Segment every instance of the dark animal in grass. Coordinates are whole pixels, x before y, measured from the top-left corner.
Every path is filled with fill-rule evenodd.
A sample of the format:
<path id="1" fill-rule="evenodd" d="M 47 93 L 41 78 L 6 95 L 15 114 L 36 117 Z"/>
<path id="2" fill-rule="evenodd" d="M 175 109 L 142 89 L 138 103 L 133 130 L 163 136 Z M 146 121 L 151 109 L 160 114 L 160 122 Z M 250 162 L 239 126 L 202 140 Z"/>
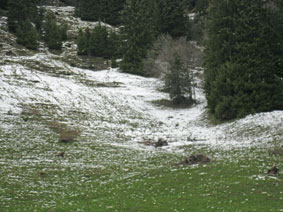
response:
<path id="1" fill-rule="evenodd" d="M 275 164 L 268 170 L 267 174 L 270 175 L 277 175 L 279 173 L 279 169 L 277 168 Z"/>
<path id="2" fill-rule="evenodd" d="M 194 154 L 196 155 L 192 155 L 184 159 L 186 160 L 182 161 L 176 165 L 186 165 L 201 164 L 211 162 L 211 159 L 208 157 L 202 154 Z"/>
<path id="3" fill-rule="evenodd" d="M 55 154 L 57 155 L 55 156 L 64 157 L 65 152 L 62 151 Z"/>

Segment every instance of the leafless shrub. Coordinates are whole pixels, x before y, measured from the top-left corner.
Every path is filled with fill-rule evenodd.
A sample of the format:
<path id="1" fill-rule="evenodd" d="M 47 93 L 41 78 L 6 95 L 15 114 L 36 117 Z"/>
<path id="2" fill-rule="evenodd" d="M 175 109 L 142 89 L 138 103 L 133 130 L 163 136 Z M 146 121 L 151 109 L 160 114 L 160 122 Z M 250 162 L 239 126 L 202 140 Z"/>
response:
<path id="1" fill-rule="evenodd" d="M 70 130 L 66 129 L 68 130 L 62 130 L 60 133 L 59 141 L 65 143 L 71 142 L 75 140 L 80 134 L 80 131 L 78 130 Z"/>
<path id="2" fill-rule="evenodd" d="M 80 136 L 81 132 L 79 129 L 70 129 L 67 125 L 60 123 L 56 121 L 51 121 L 53 122 L 47 122 L 48 127 L 54 131 L 59 134 L 59 141 L 65 143 L 71 142 L 75 140 L 76 138 Z"/>
<path id="3" fill-rule="evenodd" d="M 269 151 L 273 154 L 283 156 L 283 146 L 279 146 L 275 147 L 273 150 Z"/>
<path id="4" fill-rule="evenodd" d="M 23 104 L 22 109 L 21 115 L 36 116 L 40 116 L 42 115 L 40 109 L 33 107 L 30 105 L 24 105 Z"/>
<path id="5" fill-rule="evenodd" d="M 188 70 L 196 66 L 201 66 L 202 60 L 202 51 L 198 48 L 191 42 L 187 41 L 185 37 L 182 37 L 178 39 L 174 39 L 169 35 L 161 35 L 156 41 L 153 46 L 151 52 L 150 50 L 144 62 L 144 70 L 146 75 L 150 76 L 159 77 L 163 75 L 168 70 L 170 61 L 174 60 L 174 55 L 178 54 L 182 60 L 188 68 Z"/>

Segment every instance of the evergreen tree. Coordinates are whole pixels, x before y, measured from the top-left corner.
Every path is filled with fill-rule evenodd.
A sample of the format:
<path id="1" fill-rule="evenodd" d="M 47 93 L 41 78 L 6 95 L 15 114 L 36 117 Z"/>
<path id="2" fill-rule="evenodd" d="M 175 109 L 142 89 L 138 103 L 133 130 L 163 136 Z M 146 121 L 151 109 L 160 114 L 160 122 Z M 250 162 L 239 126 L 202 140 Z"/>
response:
<path id="1" fill-rule="evenodd" d="M 178 104 L 182 103 L 187 100 L 186 99 L 186 95 L 190 96 L 189 97 L 189 100 L 192 100 L 193 95 L 192 88 L 193 90 L 192 83 L 192 78 L 190 74 L 190 73 L 182 60 L 182 58 L 177 54 L 175 54 L 173 59 L 170 63 L 169 70 L 165 75 L 165 90 L 169 91 L 170 97 L 173 101 L 174 103 L 178 103 Z"/>
<path id="2" fill-rule="evenodd" d="M 201 15 L 206 15 L 206 12 L 208 8 L 209 4 L 209 0 L 198 0 L 196 3 L 195 8 L 197 12 Z"/>
<path id="3" fill-rule="evenodd" d="M 120 13 L 122 11 L 125 1 L 126 0 L 81 0 L 77 3 L 76 10 L 76 14 L 84 20 L 95 21 L 102 21 L 108 23 L 108 24 L 117 25 L 121 24 Z"/>
<path id="4" fill-rule="evenodd" d="M 117 58 L 121 57 L 121 37 L 119 33 L 115 32 L 115 30 L 110 30 L 108 33 L 108 41 L 107 46 L 108 44 L 106 51 L 107 58 L 117 59 Z"/>
<path id="5" fill-rule="evenodd" d="M 9 0 L 0 0 L 0 8 L 3 9 L 7 9 L 8 1 Z"/>
<path id="6" fill-rule="evenodd" d="M 101 25 L 101 23 L 99 23 L 99 25 L 94 28 L 90 36 L 89 43 L 89 54 L 93 56 L 100 57 L 106 57 L 108 58 L 107 52 L 108 42 L 108 34 L 107 29 L 106 27 Z"/>
<path id="7" fill-rule="evenodd" d="M 68 40 L 67 29 L 68 31 L 68 25 L 66 24 L 62 24 L 64 25 L 60 26 L 61 37 L 62 41 L 64 41 Z"/>
<path id="8" fill-rule="evenodd" d="M 154 28 L 153 21 L 151 15 L 153 14 L 152 7 L 152 1 L 148 0 L 128 0 L 125 5 L 124 10 L 122 14 L 122 20 L 124 24 L 122 31 L 125 41 L 123 48 L 123 59 L 120 66 L 123 71 L 130 73 L 143 75 L 143 59 L 145 58 L 147 50 L 149 49 L 152 43 L 155 38 L 156 33 Z"/>
<path id="9" fill-rule="evenodd" d="M 161 0 L 159 4 L 160 10 L 159 19 L 160 33 L 167 34 L 167 33 L 173 37 L 175 38 L 178 37 L 185 36 L 189 33 L 187 32 L 189 29 L 189 24 L 188 26 L 189 21 L 186 14 L 186 10 L 185 1 L 183 0 Z"/>
<path id="10" fill-rule="evenodd" d="M 16 30 L 17 39 L 17 43 L 21 44 L 30 49 L 37 49 L 38 47 L 38 43 L 39 35 L 37 31 L 34 26 L 33 26 L 29 20 L 26 20 L 26 21 L 18 25 L 17 32 Z"/>
<path id="11" fill-rule="evenodd" d="M 95 21 L 99 20 L 100 13 L 99 8 L 99 0 L 79 0 L 76 9 L 76 13 L 80 18 L 81 16 L 82 20 Z"/>
<path id="12" fill-rule="evenodd" d="M 56 50 L 61 50 L 63 38 L 67 39 L 66 38 L 66 29 L 64 26 L 62 27 L 58 25 L 57 24 L 55 15 L 50 11 L 48 11 L 45 18 L 45 22 L 44 29 L 45 33 L 44 35 L 44 39 L 48 47 L 48 48 Z"/>
<path id="13" fill-rule="evenodd" d="M 77 42 L 78 47 L 77 51 L 78 55 L 88 55 L 98 57 L 102 57 L 108 59 L 115 59 L 119 57 L 120 55 L 120 51 L 121 39 L 119 35 L 113 30 L 108 31 L 107 27 L 101 25 L 101 23 L 95 27 L 91 32 L 88 28 L 84 31 L 80 29 Z"/>
<path id="14" fill-rule="evenodd" d="M 10 31 L 12 32 L 16 32 L 18 24 L 19 24 L 26 21 L 26 20 L 30 20 L 31 22 L 36 23 L 38 18 L 38 11 L 37 4 L 40 2 L 36 0 L 9 0 L 8 3 L 8 26 Z"/>
<path id="15" fill-rule="evenodd" d="M 60 29 L 57 25 L 55 21 L 53 19 L 49 24 L 49 33 L 46 39 L 47 39 L 47 45 L 49 49 L 60 50 L 61 50 L 62 46 L 62 39 Z"/>
<path id="16" fill-rule="evenodd" d="M 116 58 L 112 58 L 111 61 L 111 68 L 115 68 L 119 67 L 119 66 L 116 60 L 114 59 Z"/>
<path id="17" fill-rule="evenodd" d="M 226 120 L 244 116 L 251 113 L 274 110 L 275 109 L 283 109 L 283 102 L 281 97 L 283 93 L 282 70 L 282 64 L 277 62 L 283 57 L 277 53 L 279 49 L 275 41 L 278 41 L 278 36 L 273 32 L 269 22 L 271 17 L 270 12 L 266 9 L 264 0 L 252 0 L 248 1 L 242 0 L 230 0 L 226 1 L 218 0 L 213 0 L 209 10 L 208 25 L 208 32 L 209 38 L 206 49 L 205 56 L 205 90 L 209 108 L 211 113 L 215 115 L 218 119 Z"/>
<path id="18" fill-rule="evenodd" d="M 126 0 L 101 0 L 100 3 L 100 15 L 99 20 L 112 25 L 120 25 L 121 23 L 121 14 L 120 14 L 124 7 L 125 1 Z"/>
<path id="19" fill-rule="evenodd" d="M 89 47 L 89 43 L 90 33 L 89 29 L 87 28 L 84 33 L 82 29 L 79 30 L 79 32 L 77 42 L 77 46 L 78 46 L 77 50 L 77 54 L 80 55 L 87 55 L 89 51 L 88 52 Z"/>
<path id="20" fill-rule="evenodd" d="M 187 2 L 186 2 L 188 6 L 189 11 L 190 10 L 192 10 L 196 7 L 196 3 L 199 1 L 195 0 L 187 0 Z"/>

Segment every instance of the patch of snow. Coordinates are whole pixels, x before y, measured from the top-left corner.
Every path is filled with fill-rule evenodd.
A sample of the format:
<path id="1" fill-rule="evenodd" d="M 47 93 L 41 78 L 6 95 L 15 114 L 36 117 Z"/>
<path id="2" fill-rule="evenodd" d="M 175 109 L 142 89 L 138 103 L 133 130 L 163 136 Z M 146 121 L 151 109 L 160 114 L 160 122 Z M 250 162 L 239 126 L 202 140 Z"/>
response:
<path id="1" fill-rule="evenodd" d="M 61 117 L 68 125 L 75 126 L 82 130 L 85 136 L 96 134 L 104 143 L 152 151 L 153 147 L 143 146 L 140 142 L 150 139 L 156 141 L 160 138 L 166 139 L 170 145 L 161 148 L 165 151 L 182 151 L 182 147 L 189 145 L 208 145 L 214 148 L 230 149 L 263 145 L 268 145 L 271 140 L 282 139 L 281 124 L 283 120 L 283 111 L 276 111 L 251 115 L 243 119 L 230 123 L 213 126 L 209 125 L 205 119 L 206 103 L 205 97 L 199 81 L 196 90 L 196 99 L 198 103 L 189 109 L 174 109 L 154 105 L 151 101 L 169 98 L 168 94 L 157 91 L 163 82 L 158 79 L 141 77 L 122 73 L 115 69 L 104 70 L 95 72 L 73 67 L 61 61 L 60 57 L 50 53 L 42 46 L 41 52 L 30 56 L 11 56 L 3 55 L 0 60 L 0 110 L 1 116 L 0 121 L 3 122 L 8 113 L 21 114 L 25 105 L 36 107 L 41 104 L 52 105 L 53 109 L 44 113 L 52 113 L 54 117 Z M 59 17 L 69 21 L 72 31 L 82 27 L 92 27 L 98 23 L 84 22 L 70 15 L 74 13 L 74 7 L 45 7 L 57 13 Z M 202 69 L 197 69 L 193 71 L 201 73 Z M 2 124 L 0 128 L 11 127 Z M 75 44 L 71 43 L 71 48 L 75 49 Z"/>
<path id="2" fill-rule="evenodd" d="M 40 53 L 33 56 L 17 57 L 9 58 L 14 64 L 1 65 L 1 73 L 0 89 L 1 96 L 0 113 L 5 114 L 9 112 L 20 113 L 23 105 L 33 105 L 40 103 L 56 105 L 58 115 L 67 117 L 68 112 L 73 110 L 87 114 L 89 120 L 73 120 L 79 127 L 85 129 L 89 133 L 99 130 L 113 138 L 120 133 L 126 138 L 125 142 L 113 144 L 142 149 L 152 149 L 152 147 L 143 147 L 139 142 L 148 139 L 158 140 L 158 138 L 165 138 L 171 145 L 162 148 L 169 151 L 179 151 L 181 146 L 190 145 L 209 145 L 218 148 L 228 149 L 252 146 L 260 144 L 264 145 L 275 138 L 283 119 L 283 111 L 277 111 L 252 115 L 232 123 L 213 126 L 208 125 L 204 119 L 206 103 L 202 89 L 196 89 L 197 105 L 187 109 L 174 109 L 156 106 L 151 101 L 168 98 L 168 94 L 160 92 L 156 89 L 163 83 L 159 79 L 142 77 L 121 73 L 116 69 L 112 69 L 95 72 L 72 67 L 65 63 L 58 60 L 52 54 Z M 55 71 L 58 75 L 32 69 L 24 64 L 32 61 L 40 63 Z M 99 84 L 115 83 L 121 87 L 101 87 L 97 86 L 91 87 L 83 82 L 87 81 Z M 261 129 L 271 128 L 269 134 L 261 134 Z M 71 76 L 60 75 L 61 71 L 68 71 Z M 23 63 L 18 65 L 17 61 Z M 239 134 L 242 130 L 244 134 Z"/>

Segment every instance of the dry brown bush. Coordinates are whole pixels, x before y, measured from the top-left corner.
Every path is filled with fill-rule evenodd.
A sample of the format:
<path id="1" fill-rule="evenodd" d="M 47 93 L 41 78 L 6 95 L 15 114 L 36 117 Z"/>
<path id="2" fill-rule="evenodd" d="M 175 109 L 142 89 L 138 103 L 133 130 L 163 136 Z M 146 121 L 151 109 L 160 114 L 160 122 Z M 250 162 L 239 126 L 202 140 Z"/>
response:
<path id="1" fill-rule="evenodd" d="M 147 57 L 144 62 L 144 71 L 147 76 L 151 76 L 158 77 L 162 76 L 168 70 L 169 66 L 169 62 L 174 59 L 174 55 L 178 54 L 182 60 L 188 68 L 188 72 L 191 68 L 202 65 L 202 51 L 198 48 L 191 42 L 187 41 L 185 37 L 177 38 L 179 39 L 174 39 L 169 35 L 161 35 L 156 41 L 153 46 L 152 50 L 148 53 Z"/>
<path id="2" fill-rule="evenodd" d="M 47 122 L 47 126 L 54 131 L 59 134 L 59 141 L 62 142 L 66 143 L 74 141 L 76 138 L 80 136 L 81 132 L 79 129 L 71 129 L 65 124 L 60 123 L 56 121 L 50 121 L 52 122 Z"/>

